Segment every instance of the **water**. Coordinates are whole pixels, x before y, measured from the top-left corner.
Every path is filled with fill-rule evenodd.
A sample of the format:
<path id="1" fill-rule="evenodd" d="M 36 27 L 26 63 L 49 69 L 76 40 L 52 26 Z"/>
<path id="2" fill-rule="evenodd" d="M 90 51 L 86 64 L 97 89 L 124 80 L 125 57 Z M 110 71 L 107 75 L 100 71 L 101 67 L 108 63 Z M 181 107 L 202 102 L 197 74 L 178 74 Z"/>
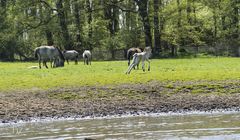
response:
<path id="1" fill-rule="evenodd" d="M 41 122 L 37 122 L 14 124 L 0 125 L 0 139 L 17 139 L 21 140 L 26 139 L 30 140 L 49 139 L 59 140 L 66 139 L 82 139 L 86 138 L 103 139 L 109 140 L 112 139 L 144 139 L 162 139 L 185 140 L 195 139 L 210 140 L 221 140 L 230 139 L 235 140 L 240 139 L 240 112 L 228 113 L 188 114 L 168 114 L 145 116 L 132 117 L 114 118 L 93 119 L 73 120 L 49 121 Z"/>

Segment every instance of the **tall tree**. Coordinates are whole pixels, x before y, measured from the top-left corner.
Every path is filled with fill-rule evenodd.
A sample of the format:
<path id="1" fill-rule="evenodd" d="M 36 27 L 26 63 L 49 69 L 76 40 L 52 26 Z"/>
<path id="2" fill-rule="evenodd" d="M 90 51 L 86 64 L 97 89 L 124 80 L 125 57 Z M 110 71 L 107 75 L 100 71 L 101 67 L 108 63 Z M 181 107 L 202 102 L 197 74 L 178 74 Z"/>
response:
<path id="1" fill-rule="evenodd" d="M 159 0 L 154 0 L 154 50 L 155 54 L 159 54 L 159 53 L 161 50 L 160 33 L 159 24 Z"/>
<path id="2" fill-rule="evenodd" d="M 186 0 L 186 8 L 187 16 L 187 20 L 190 25 L 192 25 L 192 19 L 191 15 L 192 9 L 191 4 L 192 0 Z"/>
<path id="3" fill-rule="evenodd" d="M 74 11 L 75 23 L 77 31 L 76 36 L 76 46 L 78 49 L 82 48 L 82 40 L 81 36 L 82 28 L 81 24 L 80 9 L 81 9 L 79 3 L 81 2 L 78 0 L 74 0 Z"/>
<path id="4" fill-rule="evenodd" d="M 139 16 L 140 14 L 143 23 L 145 36 L 145 45 L 148 46 L 152 47 L 152 40 L 151 27 L 149 17 L 149 0 L 134 0 L 137 4 L 139 8 L 138 10 L 139 12 Z"/>
<path id="5" fill-rule="evenodd" d="M 93 18 L 92 20 L 93 16 L 92 14 L 93 8 L 93 4 L 92 0 L 87 0 L 87 9 L 88 17 L 87 15 L 88 19 L 87 18 L 89 29 L 88 34 L 89 42 L 88 40 L 88 44 L 90 51 L 92 48 L 92 43 L 91 39 L 92 41 L 93 31 L 92 26 L 92 22 Z"/>
<path id="6" fill-rule="evenodd" d="M 53 35 L 48 25 L 46 23 L 46 26 L 45 24 L 43 28 L 46 36 L 47 41 L 47 45 L 52 46 L 50 45 L 54 45 Z M 44 13 L 42 4 L 40 2 L 39 7 L 39 12 L 41 20 L 45 20 L 45 17 L 43 17 L 47 14 Z M 49 15 L 52 13 L 48 13 Z"/>
<path id="7" fill-rule="evenodd" d="M 115 49 L 114 45 L 113 41 L 114 43 L 114 37 L 119 30 L 119 11 L 118 2 L 120 1 L 116 0 L 108 0 L 104 1 L 104 7 L 105 5 L 104 11 L 105 19 L 108 20 L 108 27 L 107 27 L 110 33 L 109 43 L 110 42 L 112 43 L 108 44 L 111 46 L 109 47 L 112 57 L 112 59 L 115 59 L 115 53 L 114 49 Z"/>
<path id="8" fill-rule="evenodd" d="M 70 37 L 67 25 L 66 16 L 66 15 L 63 5 L 63 0 L 58 0 L 56 4 L 56 7 L 58 12 L 59 22 L 62 32 L 61 31 L 63 38 L 63 40 L 64 48 L 69 50 L 72 49 L 73 45 Z"/>
<path id="9" fill-rule="evenodd" d="M 239 51 L 240 49 L 239 44 L 240 46 L 239 31 L 239 19 L 240 11 L 239 13 L 240 9 L 240 1 L 238 0 L 230 0 L 230 4 L 232 8 L 230 12 L 231 18 L 231 26 L 232 24 L 230 31 L 231 29 L 231 45 L 233 46 L 234 52 L 236 52 L 235 56 L 240 56 L 240 52 Z"/>

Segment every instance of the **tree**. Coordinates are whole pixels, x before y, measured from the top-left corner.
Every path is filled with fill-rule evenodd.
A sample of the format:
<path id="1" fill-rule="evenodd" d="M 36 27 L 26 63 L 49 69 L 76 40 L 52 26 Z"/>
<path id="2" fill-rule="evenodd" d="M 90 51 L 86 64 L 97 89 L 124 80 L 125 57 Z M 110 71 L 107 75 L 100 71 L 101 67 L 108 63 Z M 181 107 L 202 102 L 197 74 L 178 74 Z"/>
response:
<path id="1" fill-rule="evenodd" d="M 153 51 L 157 54 L 159 54 L 159 53 L 161 50 L 160 33 L 159 24 L 159 13 L 158 15 L 159 11 L 159 0 L 154 0 L 154 47 L 155 51 Z M 160 2 L 161 4 L 161 1 Z"/>
<path id="2" fill-rule="evenodd" d="M 74 9 L 75 25 L 77 30 L 75 44 L 77 45 L 75 45 L 78 49 L 82 47 L 82 43 L 83 44 L 81 35 L 82 29 L 81 21 L 80 12 L 81 8 L 79 2 L 80 4 L 79 0 L 75 0 L 73 1 L 74 5 L 73 3 Z"/>
<path id="3" fill-rule="evenodd" d="M 69 34 L 68 27 L 67 28 L 66 12 L 64 9 L 63 4 L 63 0 L 58 0 L 56 4 L 57 12 L 58 12 L 59 22 L 62 32 L 63 40 L 63 44 L 65 49 L 69 50 L 73 49 L 72 46 L 73 48 L 73 44 Z"/>
<path id="4" fill-rule="evenodd" d="M 145 36 L 145 46 L 149 46 L 152 47 L 152 40 L 151 27 L 149 17 L 149 4 L 148 6 L 149 0 L 135 0 L 135 1 L 137 4 L 139 8 L 138 10 L 139 14 L 141 17 L 143 24 Z"/>

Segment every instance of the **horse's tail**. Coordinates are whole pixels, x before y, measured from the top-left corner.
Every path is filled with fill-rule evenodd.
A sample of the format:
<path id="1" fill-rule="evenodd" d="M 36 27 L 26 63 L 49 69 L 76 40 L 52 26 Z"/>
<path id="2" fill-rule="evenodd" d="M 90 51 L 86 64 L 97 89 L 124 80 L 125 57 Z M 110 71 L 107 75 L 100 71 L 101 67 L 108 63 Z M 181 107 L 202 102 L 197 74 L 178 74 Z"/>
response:
<path id="1" fill-rule="evenodd" d="M 38 58 L 39 48 L 36 48 L 34 51 L 35 58 Z"/>
<path id="2" fill-rule="evenodd" d="M 127 53 L 127 59 L 130 60 L 131 54 L 131 50 L 128 50 Z"/>

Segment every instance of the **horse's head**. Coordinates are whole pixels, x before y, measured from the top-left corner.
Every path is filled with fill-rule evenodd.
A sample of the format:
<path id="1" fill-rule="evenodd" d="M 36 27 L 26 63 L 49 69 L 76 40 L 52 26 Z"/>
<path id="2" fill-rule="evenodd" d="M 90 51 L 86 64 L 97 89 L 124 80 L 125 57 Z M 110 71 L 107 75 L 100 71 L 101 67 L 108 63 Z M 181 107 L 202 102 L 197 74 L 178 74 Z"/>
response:
<path id="1" fill-rule="evenodd" d="M 145 48 L 144 51 L 150 53 L 152 52 L 152 50 L 150 46 L 149 46 Z"/>
<path id="2" fill-rule="evenodd" d="M 60 59 L 56 59 L 54 62 L 55 67 L 64 67 L 64 60 Z"/>
<path id="3" fill-rule="evenodd" d="M 64 67 L 64 64 L 65 60 L 60 60 L 59 63 L 59 67 Z"/>

